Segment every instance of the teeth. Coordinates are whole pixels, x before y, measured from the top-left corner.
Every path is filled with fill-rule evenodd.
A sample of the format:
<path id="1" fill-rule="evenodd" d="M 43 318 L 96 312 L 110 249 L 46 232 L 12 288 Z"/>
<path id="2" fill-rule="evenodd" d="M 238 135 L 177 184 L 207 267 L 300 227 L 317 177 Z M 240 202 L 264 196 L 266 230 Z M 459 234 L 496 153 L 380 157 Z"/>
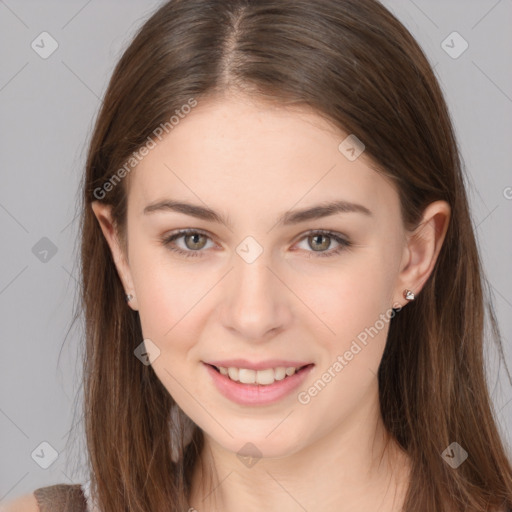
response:
<path id="1" fill-rule="evenodd" d="M 230 368 L 218 367 L 219 370 L 222 375 L 227 375 L 231 380 L 247 384 L 269 385 L 277 381 L 283 380 L 287 376 L 292 376 L 299 369 L 294 367 L 283 367 L 271 368 L 263 370 L 255 370 L 242 368 L 228 367 Z"/>
<path id="2" fill-rule="evenodd" d="M 256 372 L 255 370 L 247 369 L 239 369 L 238 372 L 238 380 L 242 383 L 248 384 L 252 384 L 256 383 Z"/>
<path id="3" fill-rule="evenodd" d="M 286 368 L 282 367 L 279 367 L 274 370 L 275 372 L 275 380 L 281 380 L 285 378 L 286 376 Z"/>

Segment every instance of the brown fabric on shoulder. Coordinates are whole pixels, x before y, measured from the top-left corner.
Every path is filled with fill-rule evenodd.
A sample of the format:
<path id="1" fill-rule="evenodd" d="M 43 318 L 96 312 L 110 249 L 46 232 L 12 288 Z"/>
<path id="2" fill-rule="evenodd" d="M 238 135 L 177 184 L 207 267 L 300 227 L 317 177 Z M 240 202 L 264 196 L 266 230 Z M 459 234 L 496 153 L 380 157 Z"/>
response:
<path id="1" fill-rule="evenodd" d="M 80 484 L 57 484 L 51 486 L 43 487 L 36 489 L 33 493 L 38 503 L 41 512 L 87 512 L 87 502 Z"/>

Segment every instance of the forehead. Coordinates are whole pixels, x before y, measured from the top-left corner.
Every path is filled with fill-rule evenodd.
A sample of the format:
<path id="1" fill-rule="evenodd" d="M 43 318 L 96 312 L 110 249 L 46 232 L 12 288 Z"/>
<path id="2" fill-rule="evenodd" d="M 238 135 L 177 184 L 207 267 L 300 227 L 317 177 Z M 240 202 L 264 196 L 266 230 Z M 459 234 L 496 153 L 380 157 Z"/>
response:
<path id="1" fill-rule="evenodd" d="M 137 166 L 130 177 L 129 203 L 139 214 L 149 202 L 170 197 L 190 200 L 229 212 L 233 215 L 260 216 L 265 212 L 277 212 L 297 206 L 306 206 L 315 202 L 342 199 L 367 205 L 374 211 L 398 212 L 398 195 L 390 182 L 371 167 L 372 163 L 364 153 L 354 161 L 349 160 L 339 149 L 339 145 L 348 135 L 311 110 L 277 106 L 242 97 L 203 100 L 176 124 L 170 133 L 164 136 Z"/>

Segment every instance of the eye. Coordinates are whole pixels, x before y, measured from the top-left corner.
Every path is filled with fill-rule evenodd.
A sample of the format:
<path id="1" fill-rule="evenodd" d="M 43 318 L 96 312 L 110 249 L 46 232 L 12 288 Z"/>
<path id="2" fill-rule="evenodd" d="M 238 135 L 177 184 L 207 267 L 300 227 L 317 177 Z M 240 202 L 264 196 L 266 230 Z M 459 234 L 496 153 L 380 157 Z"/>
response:
<path id="1" fill-rule="evenodd" d="M 196 257 L 201 256 L 201 251 L 205 246 L 207 241 L 210 237 L 201 231 L 193 229 L 189 229 L 185 230 L 181 230 L 162 239 L 162 243 L 170 250 L 186 257 Z M 185 245 L 185 249 L 177 247 L 172 242 L 182 238 Z"/>
<path id="2" fill-rule="evenodd" d="M 352 245 L 349 241 L 344 238 L 338 233 L 325 230 L 310 231 L 304 238 L 300 239 L 306 241 L 309 247 L 313 248 L 313 251 L 307 251 L 310 253 L 307 257 L 311 257 L 311 253 L 316 253 L 315 256 L 324 257 L 330 257 L 338 254 Z M 336 248 L 326 251 L 331 245 L 333 239 L 338 245 Z"/>
<path id="3" fill-rule="evenodd" d="M 165 237 L 161 240 L 162 244 L 170 250 L 186 257 L 197 257 L 201 256 L 208 240 L 211 240 L 210 236 L 206 233 L 196 229 L 184 229 Z M 311 257 L 311 253 L 315 253 L 315 256 L 324 257 L 330 257 L 338 254 L 352 245 L 352 243 L 345 239 L 338 233 L 325 230 L 316 230 L 308 233 L 299 240 L 302 241 L 307 241 L 308 245 L 314 249 L 311 251 L 305 250 L 309 253 L 308 257 Z M 184 247 L 179 247 L 174 242 L 183 238 Z M 338 245 L 335 249 L 327 250 L 331 245 L 333 239 Z"/>

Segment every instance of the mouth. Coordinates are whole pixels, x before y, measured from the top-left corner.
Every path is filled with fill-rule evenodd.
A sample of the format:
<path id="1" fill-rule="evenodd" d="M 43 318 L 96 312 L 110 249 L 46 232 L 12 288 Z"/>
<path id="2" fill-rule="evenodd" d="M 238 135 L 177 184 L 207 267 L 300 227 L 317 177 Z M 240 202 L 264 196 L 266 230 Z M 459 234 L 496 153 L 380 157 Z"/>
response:
<path id="1" fill-rule="evenodd" d="M 301 364 L 286 366 L 270 366 L 265 368 L 269 363 L 254 365 L 250 368 L 207 363 L 203 362 L 205 368 L 210 376 L 211 380 L 215 387 L 223 396 L 240 405 L 251 406 L 263 406 L 273 404 L 290 395 L 302 385 L 314 367 L 315 363 Z M 260 366 L 260 369 L 254 370 L 254 366 Z M 249 366 L 246 361 L 245 366 Z"/>
<path id="2" fill-rule="evenodd" d="M 278 381 L 282 381 L 302 372 L 308 368 L 313 366 L 313 363 L 306 364 L 298 366 L 279 366 L 256 370 L 248 368 L 229 366 L 218 366 L 208 363 L 204 363 L 212 368 L 218 373 L 230 379 L 231 381 L 243 384 L 265 386 L 271 385 Z"/>

